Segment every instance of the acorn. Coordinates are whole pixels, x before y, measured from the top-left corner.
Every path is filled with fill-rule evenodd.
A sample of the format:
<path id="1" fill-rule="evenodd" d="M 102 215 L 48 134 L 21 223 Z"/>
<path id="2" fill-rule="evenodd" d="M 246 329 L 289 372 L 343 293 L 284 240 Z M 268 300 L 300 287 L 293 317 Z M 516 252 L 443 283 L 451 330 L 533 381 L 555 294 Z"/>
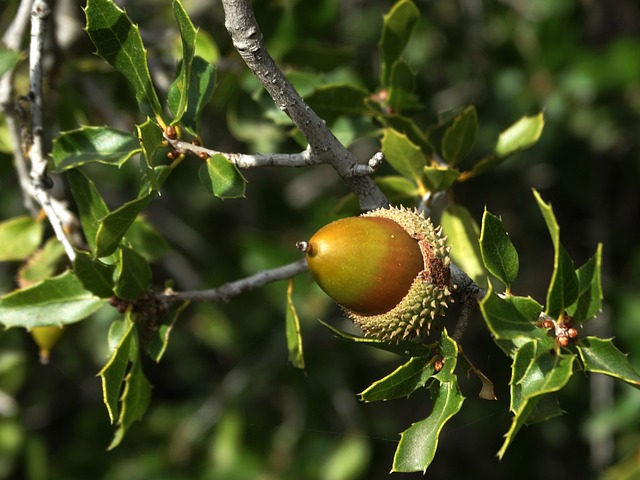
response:
<path id="1" fill-rule="evenodd" d="M 435 228 L 430 220 L 414 210 L 393 207 L 388 209 L 378 209 L 359 216 L 341 219 L 324 226 L 314 234 L 308 242 L 297 242 L 298 249 L 305 253 L 308 266 L 313 278 L 323 291 L 338 303 L 346 314 L 369 336 L 388 341 L 407 340 L 428 333 L 434 317 L 443 315 L 451 296 L 449 247 L 447 247 L 440 227 Z"/>
<path id="2" fill-rule="evenodd" d="M 32 337 L 39 348 L 39 355 L 40 363 L 44 365 L 49 363 L 51 351 L 60 339 L 65 329 L 63 326 L 57 326 L 53 325 L 51 326 L 45 326 L 33 327 L 30 331 Z"/>

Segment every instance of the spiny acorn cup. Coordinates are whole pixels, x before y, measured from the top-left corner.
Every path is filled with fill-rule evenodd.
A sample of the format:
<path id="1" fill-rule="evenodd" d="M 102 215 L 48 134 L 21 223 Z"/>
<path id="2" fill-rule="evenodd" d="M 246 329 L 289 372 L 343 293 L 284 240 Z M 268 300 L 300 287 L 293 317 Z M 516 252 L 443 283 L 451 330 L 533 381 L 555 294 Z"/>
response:
<path id="1" fill-rule="evenodd" d="M 348 316 L 369 336 L 388 341 L 407 340 L 428 332 L 432 321 L 438 316 L 443 315 L 450 297 L 450 269 L 449 248 L 445 244 L 446 238 L 442 236 L 440 227 L 435 228 L 431 222 L 415 210 L 392 208 L 370 211 L 360 216 L 341 219 L 324 226 L 306 242 L 297 242 L 297 248 L 305 253 L 310 272 L 318 285 L 339 304 Z"/>

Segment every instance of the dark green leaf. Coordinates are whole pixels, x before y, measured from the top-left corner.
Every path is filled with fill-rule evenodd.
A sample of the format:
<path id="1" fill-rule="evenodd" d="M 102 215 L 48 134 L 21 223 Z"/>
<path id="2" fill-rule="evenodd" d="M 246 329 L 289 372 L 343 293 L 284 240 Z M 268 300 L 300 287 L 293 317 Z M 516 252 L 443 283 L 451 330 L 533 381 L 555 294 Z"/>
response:
<path id="1" fill-rule="evenodd" d="M 182 125 L 193 135 L 199 135 L 199 119 L 200 113 L 212 96 L 216 86 L 216 71 L 214 66 L 199 56 L 195 56 L 192 63 L 189 80 L 187 106 L 185 111 L 181 118 Z M 176 106 L 174 104 L 178 95 L 177 87 L 172 84 L 169 90 L 169 94 L 168 101 L 170 109 L 174 114 Z"/>
<path id="2" fill-rule="evenodd" d="M 213 195 L 223 199 L 244 197 L 246 185 L 246 181 L 236 166 L 222 154 L 217 154 L 207 159 L 205 164 L 201 166 L 199 173 L 201 181 Z"/>
<path id="3" fill-rule="evenodd" d="M 556 319 L 563 315 L 565 310 L 577 300 L 579 292 L 579 287 L 578 280 L 573 263 L 565 249 L 560 242 L 560 230 L 551 206 L 543 201 L 538 192 L 534 190 L 534 196 L 548 228 L 552 241 L 554 249 L 554 263 L 552 276 L 547 295 L 546 313 Z"/>
<path id="4" fill-rule="evenodd" d="M 150 262 L 154 261 L 170 252 L 171 248 L 166 240 L 155 227 L 148 222 L 143 217 L 138 216 L 131 225 L 125 235 L 125 239 L 131 248 L 144 257 Z"/>
<path id="5" fill-rule="evenodd" d="M 12 292 L 0 297 L 0 323 L 7 328 L 16 326 L 29 329 L 37 326 L 56 325 L 60 326 L 80 321 L 97 311 L 105 302 L 84 289 L 81 283 L 72 273 L 67 271 L 61 275 L 44 280 L 30 287 Z"/>
<path id="6" fill-rule="evenodd" d="M 458 354 L 458 346 L 456 341 L 449 337 L 446 329 L 444 329 L 440 340 L 438 343 L 438 353 L 441 359 L 443 365 L 440 371 L 434 377 L 441 382 L 453 382 L 457 380 L 454 373 L 457 364 Z"/>
<path id="7" fill-rule="evenodd" d="M 115 285 L 113 289 L 114 293 L 120 298 L 132 301 L 138 298 L 148 290 L 151 283 L 151 270 L 147 261 L 139 254 L 135 251 L 125 246 L 121 246 L 119 253 L 119 260 L 117 264 Z"/>
<path id="8" fill-rule="evenodd" d="M 460 410 L 464 399 L 460 392 L 454 375 L 453 381 L 436 384 L 430 389 L 433 402 L 433 409 L 430 415 L 423 420 L 415 423 L 401 434 L 401 439 L 394 456 L 392 472 L 415 472 L 420 471 L 424 473 L 434 458 L 438 443 L 439 436 L 444 424 Z"/>
<path id="9" fill-rule="evenodd" d="M 476 141 L 478 128 L 477 114 L 474 106 L 470 106 L 457 115 L 452 124 L 446 130 L 442 140 L 442 153 L 444 158 L 451 166 L 455 165 L 469 153 Z"/>
<path id="10" fill-rule="evenodd" d="M 52 155 L 56 172 L 60 172 L 86 164 L 95 162 L 120 167 L 135 154 L 140 152 L 139 144 L 133 134 L 107 127 L 96 127 L 86 126 L 76 130 L 61 133 L 53 142 Z"/>
<path id="11" fill-rule="evenodd" d="M 495 150 L 497 155 L 504 158 L 516 152 L 530 147 L 536 143 L 541 136 L 544 125 L 544 120 L 543 113 L 539 113 L 538 115 L 530 117 L 523 117 L 514 124 L 500 134 Z"/>
<path id="12" fill-rule="evenodd" d="M 170 92 L 176 92 L 178 94 L 172 93 L 169 97 L 169 104 L 174 117 L 172 124 L 178 123 L 187 109 L 192 64 L 195 54 L 197 34 L 198 33 L 187 13 L 179 0 L 173 0 L 172 4 L 173 10 L 180 32 L 183 54 L 178 75 L 170 87 Z"/>
<path id="13" fill-rule="evenodd" d="M 109 211 L 104 201 L 97 190 L 92 180 L 81 171 L 73 169 L 68 171 L 66 175 L 70 185 L 71 191 L 78 209 L 80 219 L 87 242 L 91 251 L 96 253 L 96 236 L 101 219 L 108 215 Z"/>
<path id="14" fill-rule="evenodd" d="M 508 292 L 517 275 L 519 268 L 519 260 L 517 252 L 506 231 L 500 218 L 485 210 L 483 217 L 480 238 L 480 249 L 483 261 L 488 271 L 500 280 L 506 287 Z"/>
<path id="15" fill-rule="evenodd" d="M 4 221 L 0 223 L 0 261 L 7 261 L 24 260 L 36 250 L 42 241 L 43 231 L 43 223 L 29 216 L 21 216 Z"/>
<path id="16" fill-rule="evenodd" d="M 452 261 L 458 265 L 478 286 L 485 286 L 487 282 L 486 274 L 482 262 L 480 249 L 478 241 L 480 232 L 477 224 L 469 212 L 464 206 L 458 205 L 451 205 L 443 211 L 441 219 L 441 224 L 447 237 L 447 244 L 452 247 L 451 254 Z"/>
<path id="17" fill-rule="evenodd" d="M 127 78 L 133 87 L 141 112 L 146 115 L 160 117 L 162 109 L 153 85 L 148 69 L 146 52 L 137 25 L 134 25 L 124 11 L 117 6 L 112 0 L 87 0 L 85 11 L 87 22 L 86 30 L 97 49 L 97 53 Z"/>
<path id="18" fill-rule="evenodd" d="M 601 266 L 602 244 L 598 244 L 596 253 L 592 258 L 576 271 L 579 285 L 579 293 L 576 302 L 567 308 L 567 312 L 573 317 L 574 321 L 583 322 L 593 317 L 601 310 L 602 302 L 601 271 Z"/>
<path id="19" fill-rule="evenodd" d="M 627 355 L 621 352 L 613 343 L 612 339 L 603 339 L 595 337 L 587 337 L 580 340 L 577 346 L 582 362 L 586 371 L 604 374 L 621 380 L 635 387 L 640 389 L 640 374 L 633 369 L 628 361 Z"/>
<path id="20" fill-rule="evenodd" d="M 329 84 L 323 85 L 315 89 L 312 93 L 305 97 L 307 104 L 321 117 L 329 123 L 331 123 L 338 117 L 342 115 L 362 115 L 366 109 L 364 100 L 368 95 L 367 91 L 359 87 L 353 85 L 342 83 L 337 84 Z"/>
<path id="21" fill-rule="evenodd" d="M 368 402 L 395 399 L 393 398 L 407 397 L 416 390 L 425 386 L 426 382 L 434 373 L 433 361 L 425 357 L 412 357 L 404 364 L 399 367 L 393 372 L 382 379 L 376 381 L 360 394 L 361 400 Z"/>
<path id="22" fill-rule="evenodd" d="M 288 350 L 288 359 L 295 368 L 305 369 L 305 365 L 302 340 L 300 329 L 300 323 L 293 301 L 292 296 L 293 280 L 290 278 L 287 290 L 286 328 L 286 334 Z"/>
<path id="23" fill-rule="evenodd" d="M 338 338 L 354 343 L 367 345 L 402 356 L 409 357 L 428 357 L 432 355 L 435 345 L 429 345 L 412 342 L 400 342 L 392 344 L 375 338 L 367 337 L 360 337 L 343 332 L 319 319 L 319 321 L 322 325 L 328 329 Z"/>
<path id="24" fill-rule="evenodd" d="M 422 180 L 425 186 L 433 193 L 446 190 L 457 180 L 460 175 L 460 172 L 452 168 L 433 166 L 425 166 L 423 172 Z"/>
<path id="25" fill-rule="evenodd" d="M 419 108 L 420 106 L 418 99 L 415 93 L 416 81 L 416 76 L 405 60 L 399 59 L 393 65 L 388 91 L 387 104 L 395 111 L 401 111 Z"/>
<path id="26" fill-rule="evenodd" d="M 160 186 L 154 170 L 155 157 L 158 149 L 162 147 L 163 137 L 160 127 L 148 117 L 146 121 L 142 124 L 136 126 L 141 149 L 145 160 L 146 174 L 152 191 L 158 191 Z"/>
<path id="27" fill-rule="evenodd" d="M 423 170 L 426 164 L 425 156 L 418 146 L 411 142 L 407 136 L 398 132 L 393 129 L 385 129 L 381 142 L 381 149 L 384 154 L 387 161 L 396 171 L 405 177 L 414 181 L 417 183 L 421 181 Z"/>
<path id="28" fill-rule="evenodd" d="M 393 65 L 402 53 L 410 38 L 413 27 L 419 18 L 420 14 L 416 6 L 410 0 L 401 0 L 395 4 L 389 12 L 384 16 L 382 33 L 379 43 L 379 48 L 381 59 L 381 84 L 385 87 L 389 87 Z"/>
<path id="29" fill-rule="evenodd" d="M 401 134 L 406 135 L 409 140 L 420 148 L 425 155 L 431 155 L 434 151 L 433 147 L 429 141 L 427 136 L 415 122 L 413 119 L 401 115 L 397 113 L 381 113 L 376 117 L 380 122 L 387 127 L 392 129 Z M 367 105 L 371 105 L 372 101 L 370 100 L 366 100 Z"/>
<path id="30" fill-rule="evenodd" d="M 95 253 L 97 257 L 103 257 L 113 254 L 118 247 L 122 238 L 126 233 L 128 228 L 153 197 L 153 193 L 131 201 L 129 201 L 100 220 L 96 235 L 96 249 Z"/>
<path id="31" fill-rule="evenodd" d="M 134 324 L 127 313 L 126 319 L 121 320 L 117 320 L 112 323 L 109 330 L 109 336 L 110 358 L 98 374 L 101 378 L 103 394 L 103 400 L 108 412 L 109 417 L 112 424 L 119 418 L 119 408 L 120 394 L 124 378 L 129 361 L 133 336 Z"/>
<path id="32" fill-rule="evenodd" d="M 114 279 L 113 278 L 115 267 L 104 263 L 85 252 L 77 252 L 76 258 L 74 262 L 74 273 L 88 291 L 101 298 L 108 298 L 113 296 Z"/>

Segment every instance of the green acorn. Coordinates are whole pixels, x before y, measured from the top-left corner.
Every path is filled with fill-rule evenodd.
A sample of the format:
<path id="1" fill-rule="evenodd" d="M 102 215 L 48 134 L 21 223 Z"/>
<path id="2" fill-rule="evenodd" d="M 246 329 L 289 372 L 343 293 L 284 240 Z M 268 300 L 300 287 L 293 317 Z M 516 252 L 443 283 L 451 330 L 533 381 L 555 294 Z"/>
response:
<path id="1" fill-rule="evenodd" d="M 389 341 L 407 340 L 428 332 L 432 321 L 438 316 L 443 315 L 450 297 L 450 268 L 449 250 L 439 228 L 435 228 L 431 222 L 416 211 L 401 207 L 375 210 L 356 217 L 345 218 L 326 225 L 313 235 L 308 242 L 298 242 L 297 247 L 305 253 L 310 272 L 318 285 L 339 304 L 348 316 L 369 336 Z"/>

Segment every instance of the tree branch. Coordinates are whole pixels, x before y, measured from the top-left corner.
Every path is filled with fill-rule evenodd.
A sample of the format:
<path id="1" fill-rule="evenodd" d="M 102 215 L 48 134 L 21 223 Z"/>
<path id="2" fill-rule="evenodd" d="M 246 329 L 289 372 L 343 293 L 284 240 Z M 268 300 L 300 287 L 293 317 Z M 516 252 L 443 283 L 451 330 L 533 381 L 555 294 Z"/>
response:
<path id="1" fill-rule="evenodd" d="M 358 162 L 353 156 L 337 139 L 319 116 L 307 105 L 284 75 L 266 49 L 262 36 L 249 0 L 222 0 L 225 16 L 225 25 L 232 39 L 234 46 L 253 73 L 259 80 L 281 110 L 286 113 L 308 141 L 311 152 L 321 158 L 323 163 L 329 163 L 343 179 L 357 197 L 363 210 L 369 210 L 389 205 L 387 199 L 375 184 L 371 178 L 357 174 L 360 170 Z"/>

